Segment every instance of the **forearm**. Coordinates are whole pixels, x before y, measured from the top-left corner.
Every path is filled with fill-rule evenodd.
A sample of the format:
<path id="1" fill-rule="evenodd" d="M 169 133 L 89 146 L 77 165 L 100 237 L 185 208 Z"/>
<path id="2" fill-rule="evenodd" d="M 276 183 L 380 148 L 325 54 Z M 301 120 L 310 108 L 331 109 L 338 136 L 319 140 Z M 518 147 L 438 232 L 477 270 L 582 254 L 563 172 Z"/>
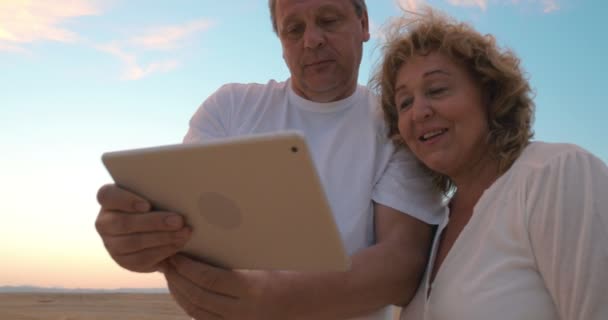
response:
<path id="1" fill-rule="evenodd" d="M 427 246 L 422 244 L 403 246 L 404 242 L 397 237 L 363 250 L 353 256 L 351 269 L 346 272 L 324 273 L 303 273 L 277 272 L 275 276 L 284 278 L 274 283 L 287 286 L 280 289 L 284 293 L 281 300 L 289 315 L 289 319 L 346 319 L 366 314 L 391 304 L 403 305 L 413 297 L 423 273 L 427 257 Z"/>

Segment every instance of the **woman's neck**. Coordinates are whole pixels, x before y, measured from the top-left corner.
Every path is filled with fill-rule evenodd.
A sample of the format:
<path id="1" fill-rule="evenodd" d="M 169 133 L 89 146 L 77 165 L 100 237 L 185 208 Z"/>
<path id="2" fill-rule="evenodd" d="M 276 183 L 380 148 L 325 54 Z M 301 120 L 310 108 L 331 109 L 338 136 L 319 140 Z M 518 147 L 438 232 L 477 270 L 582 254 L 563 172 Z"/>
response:
<path id="1" fill-rule="evenodd" d="M 450 177 L 456 187 L 456 191 L 451 201 L 452 207 L 456 206 L 461 209 L 465 209 L 465 211 L 471 211 L 485 190 L 489 188 L 496 180 L 500 176 L 499 169 L 499 165 L 498 161 L 489 157 L 484 158 L 463 170 L 458 174 L 453 177 Z"/>

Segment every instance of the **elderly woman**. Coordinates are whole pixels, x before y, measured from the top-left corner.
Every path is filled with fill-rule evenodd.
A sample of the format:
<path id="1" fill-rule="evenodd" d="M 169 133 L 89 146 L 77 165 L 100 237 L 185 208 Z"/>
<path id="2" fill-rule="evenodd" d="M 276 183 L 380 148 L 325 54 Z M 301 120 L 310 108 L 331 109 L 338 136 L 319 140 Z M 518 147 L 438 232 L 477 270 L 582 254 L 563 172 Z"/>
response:
<path id="1" fill-rule="evenodd" d="M 401 315 L 401 319 L 491 319 L 495 320 L 608 319 L 608 169 L 602 161 L 578 146 L 532 141 L 532 121 L 534 108 L 529 85 L 514 54 L 498 47 L 492 37 L 481 35 L 469 26 L 430 10 L 422 14 L 412 14 L 396 24 L 383 49 L 384 57 L 371 84 L 381 96 L 390 137 L 407 148 L 434 174 L 436 185 L 447 197 L 449 213 L 438 228 L 426 273 L 415 297 Z"/>

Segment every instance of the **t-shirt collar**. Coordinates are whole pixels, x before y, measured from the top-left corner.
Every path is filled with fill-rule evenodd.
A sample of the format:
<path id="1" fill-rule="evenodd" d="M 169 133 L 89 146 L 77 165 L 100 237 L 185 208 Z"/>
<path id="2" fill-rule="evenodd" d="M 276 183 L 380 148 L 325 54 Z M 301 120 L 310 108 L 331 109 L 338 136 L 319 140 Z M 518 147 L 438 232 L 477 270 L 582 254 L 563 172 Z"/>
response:
<path id="1" fill-rule="evenodd" d="M 348 108 L 354 104 L 357 98 L 360 93 L 360 86 L 357 87 L 354 93 L 344 99 L 332 102 L 325 103 L 321 103 L 308 100 L 296 94 L 292 87 L 291 80 L 290 78 L 287 82 L 287 86 L 289 102 L 297 107 L 308 111 L 317 112 L 337 112 Z"/>

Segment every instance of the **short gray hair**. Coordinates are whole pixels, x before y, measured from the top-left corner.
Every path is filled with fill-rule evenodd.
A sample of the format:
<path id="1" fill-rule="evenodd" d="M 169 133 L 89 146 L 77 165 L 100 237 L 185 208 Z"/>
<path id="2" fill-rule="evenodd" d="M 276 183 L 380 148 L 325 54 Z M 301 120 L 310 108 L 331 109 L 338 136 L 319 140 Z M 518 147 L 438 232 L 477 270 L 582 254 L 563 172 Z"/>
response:
<path id="1" fill-rule="evenodd" d="M 278 29 L 276 19 L 276 0 L 269 0 L 269 6 L 271 17 L 270 15 L 271 19 L 272 25 L 274 32 L 278 34 Z M 365 1 L 366 0 L 351 0 L 352 3 L 354 7 L 356 13 L 358 17 L 362 17 L 365 11 L 366 13 L 367 9 Z"/>

